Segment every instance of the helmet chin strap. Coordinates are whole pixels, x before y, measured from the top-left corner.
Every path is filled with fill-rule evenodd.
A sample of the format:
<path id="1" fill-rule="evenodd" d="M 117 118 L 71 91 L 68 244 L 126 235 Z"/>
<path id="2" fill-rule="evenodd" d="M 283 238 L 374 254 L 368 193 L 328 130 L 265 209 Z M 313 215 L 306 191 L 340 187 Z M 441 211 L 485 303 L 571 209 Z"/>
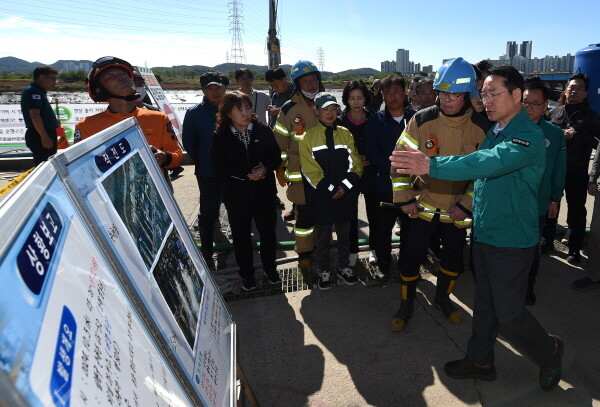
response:
<path id="1" fill-rule="evenodd" d="M 136 90 L 136 92 L 130 95 L 124 96 L 116 95 L 108 93 L 108 98 L 112 98 L 119 99 L 127 101 L 134 101 L 140 98 L 141 96 Z"/>

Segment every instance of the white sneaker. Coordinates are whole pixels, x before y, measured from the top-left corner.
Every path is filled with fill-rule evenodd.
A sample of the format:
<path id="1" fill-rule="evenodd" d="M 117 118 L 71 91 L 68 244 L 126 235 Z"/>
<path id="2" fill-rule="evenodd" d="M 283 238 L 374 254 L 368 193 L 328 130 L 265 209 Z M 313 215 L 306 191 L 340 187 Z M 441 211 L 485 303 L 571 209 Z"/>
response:
<path id="1" fill-rule="evenodd" d="M 357 253 L 350 253 L 349 258 L 349 265 L 351 268 L 355 267 L 357 261 L 358 255 Z"/>
<path id="2" fill-rule="evenodd" d="M 369 263 L 372 264 L 376 264 L 378 260 L 377 257 L 376 252 L 373 250 L 371 250 L 370 253 L 368 260 Z"/>
<path id="3" fill-rule="evenodd" d="M 330 274 L 328 271 L 323 271 L 319 273 L 319 276 L 317 284 L 319 290 L 327 290 L 331 289 L 332 285 Z"/>
<path id="4" fill-rule="evenodd" d="M 570 228 L 569 230 L 568 228 L 567 231 L 566 230 L 565 234 L 561 240 L 562 243 L 566 244 L 568 243 L 571 232 Z"/>
<path id="5" fill-rule="evenodd" d="M 348 285 L 354 285 L 358 283 L 358 279 L 354 275 L 352 269 L 348 267 L 341 269 L 338 270 L 337 275 L 339 279 L 343 282 Z"/>

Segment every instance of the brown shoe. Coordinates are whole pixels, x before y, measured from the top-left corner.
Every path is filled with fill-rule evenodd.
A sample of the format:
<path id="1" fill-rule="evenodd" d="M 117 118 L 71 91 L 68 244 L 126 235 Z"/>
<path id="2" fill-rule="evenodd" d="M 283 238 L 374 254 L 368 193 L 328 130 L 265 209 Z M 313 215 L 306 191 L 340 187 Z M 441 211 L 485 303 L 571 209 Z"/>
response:
<path id="1" fill-rule="evenodd" d="M 465 359 L 448 362 L 444 368 L 445 372 L 449 377 L 460 380 L 467 379 L 476 379 L 486 381 L 494 381 L 497 377 L 497 373 L 493 364 L 490 364 L 485 366 L 481 366 L 465 358 Z"/>
<path id="2" fill-rule="evenodd" d="M 555 349 L 551 359 L 546 363 L 540 367 L 539 378 L 540 387 L 546 391 L 551 391 L 557 386 L 561 379 L 562 375 L 562 358 L 564 351 L 564 342 L 559 336 L 553 335 L 549 335 L 553 338 L 555 345 Z"/>

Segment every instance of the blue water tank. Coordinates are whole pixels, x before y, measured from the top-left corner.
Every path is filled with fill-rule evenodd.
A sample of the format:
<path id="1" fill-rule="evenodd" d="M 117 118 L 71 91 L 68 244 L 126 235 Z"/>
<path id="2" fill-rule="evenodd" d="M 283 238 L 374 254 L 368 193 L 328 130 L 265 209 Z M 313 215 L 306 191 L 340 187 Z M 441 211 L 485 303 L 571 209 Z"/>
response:
<path id="1" fill-rule="evenodd" d="M 590 79 L 590 83 L 588 91 L 588 99 L 591 108 L 600 113 L 600 44 L 590 44 L 589 46 L 580 50 L 575 54 L 574 73 L 584 72 Z"/>

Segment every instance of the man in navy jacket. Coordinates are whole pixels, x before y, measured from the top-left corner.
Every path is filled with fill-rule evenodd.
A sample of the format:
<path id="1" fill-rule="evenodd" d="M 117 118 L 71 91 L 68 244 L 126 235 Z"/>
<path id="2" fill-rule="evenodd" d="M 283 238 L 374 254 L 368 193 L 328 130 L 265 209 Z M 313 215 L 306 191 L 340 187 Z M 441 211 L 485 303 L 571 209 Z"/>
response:
<path id="1" fill-rule="evenodd" d="M 204 94 L 203 101 L 186 112 L 183 127 L 183 144 L 186 151 L 195 164 L 195 172 L 200 192 L 200 211 L 198 217 L 198 227 L 202 244 L 202 254 L 209 268 L 214 268 L 213 253 L 213 235 L 214 225 L 218 220 L 221 201 L 222 189 L 220 181 L 214 176 L 211 157 L 213 134 L 215 128 L 218 106 L 225 94 L 229 79 L 220 72 L 207 72 L 200 77 L 200 84 Z"/>

